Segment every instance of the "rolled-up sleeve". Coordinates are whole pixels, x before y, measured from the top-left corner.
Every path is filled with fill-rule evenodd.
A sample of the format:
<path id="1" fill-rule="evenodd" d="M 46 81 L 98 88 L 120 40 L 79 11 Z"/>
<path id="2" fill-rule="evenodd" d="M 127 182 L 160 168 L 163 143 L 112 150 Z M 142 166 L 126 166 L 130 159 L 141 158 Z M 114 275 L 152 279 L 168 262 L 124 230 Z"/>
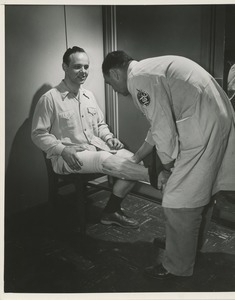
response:
<path id="1" fill-rule="evenodd" d="M 152 137 L 151 128 L 150 128 L 145 139 L 145 141 L 149 144 L 153 146 L 155 145 L 155 143 Z"/>

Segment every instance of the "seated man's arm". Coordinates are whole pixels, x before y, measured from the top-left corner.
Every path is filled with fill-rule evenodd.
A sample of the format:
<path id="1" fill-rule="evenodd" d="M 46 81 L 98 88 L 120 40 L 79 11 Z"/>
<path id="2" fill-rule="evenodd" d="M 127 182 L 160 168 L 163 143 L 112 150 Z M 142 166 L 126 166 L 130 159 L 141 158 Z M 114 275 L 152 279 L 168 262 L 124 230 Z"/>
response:
<path id="1" fill-rule="evenodd" d="M 82 151 L 86 149 L 82 146 L 75 146 L 77 147 L 71 146 L 66 146 L 63 150 L 61 154 L 64 160 L 72 170 L 80 170 L 83 164 L 81 160 L 80 160 L 76 154 L 78 151 Z"/>
<path id="2" fill-rule="evenodd" d="M 68 165 L 73 169 L 78 168 L 80 169 L 82 164 L 76 156 L 76 152 L 85 149 L 79 149 L 82 147 L 70 147 L 63 145 L 61 141 L 57 139 L 55 135 L 50 132 L 53 120 L 53 104 L 51 99 L 44 95 L 43 95 L 38 102 L 34 114 L 32 124 L 32 129 L 31 136 L 34 143 L 42 150 L 47 153 L 47 157 L 50 158 L 55 155 L 61 155 Z"/>
<path id="3" fill-rule="evenodd" d="M 55 135 L 50 132 L 53 120 L 53 104 L 52 100 L 45 95 L 43 95 L 38 102 L 36 106 L 35 111 L 33 116 L 32 125 L 31 137 L 34 143 L 42 150 L 47 153 L 48 157 L 55 155 L 61 155 L 61 153 L 65 147 L 61 142 L 61 141 L 57 139 Z"/>

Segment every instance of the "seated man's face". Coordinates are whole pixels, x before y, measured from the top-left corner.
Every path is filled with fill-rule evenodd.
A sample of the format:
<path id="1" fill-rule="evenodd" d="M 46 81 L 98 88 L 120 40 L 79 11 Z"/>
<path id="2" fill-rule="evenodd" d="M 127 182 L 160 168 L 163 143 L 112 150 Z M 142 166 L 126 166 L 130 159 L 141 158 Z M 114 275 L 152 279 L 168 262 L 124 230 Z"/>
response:
<path id="1" fill-rule="evenodd" d="M 79 85 L 79 86 L 84 83 L 89 73 L 89 59 L 86 53 L 83 53 L 77 52 L 70 55 L 70 61 L 69 66 L 65 65 L 64 66 L 64 70 L 66 74 L 67 79 L 73 84 Z"/>

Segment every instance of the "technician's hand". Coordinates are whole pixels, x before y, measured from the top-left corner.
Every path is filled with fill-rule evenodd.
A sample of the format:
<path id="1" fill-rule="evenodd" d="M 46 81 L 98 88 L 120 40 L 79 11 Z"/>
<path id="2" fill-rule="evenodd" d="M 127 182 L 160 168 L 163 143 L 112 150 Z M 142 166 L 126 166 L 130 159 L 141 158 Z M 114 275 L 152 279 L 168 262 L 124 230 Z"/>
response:
<path id="1" fill-rule="evenodd" d="M 127 159 L 130 161 L 136 164 L 144 165 L 143 161 L 141 161 L 141 159 L 137 156 L 139 155 L 135 154 L 129 158 Z"/>
<path id="2" fill-rule="evenodd" d="M 63 150 L 61 154 L 61 155 L 65 161 L 71 169 L 76 171 L 80 170 L 83 164 L 81 160 L 77 157 L 76 153 L 80 151 L 83 151 L 87 148 L 83 146 L 75 146 L 77 147 L 70 146 L 66 146 Z"/>
<path id="3" fill-rule="evenodd" d="M 171 174 L 171 172 L 169 171 L 164 170 L 162 171 L 161 171 L 158 177 L 158 189 L 163 191 L 164 192 L 166 185 L 167 182 Z"/>
<path id="4" fill-rule="evenodd" d="M 107 144 L 110 148 L 111 149 L 115 150 L 119 150 L 123 148 L 125 146 L 116 138 L 112 138 L 108 139 L 106 143 L 107 143 Z"/>

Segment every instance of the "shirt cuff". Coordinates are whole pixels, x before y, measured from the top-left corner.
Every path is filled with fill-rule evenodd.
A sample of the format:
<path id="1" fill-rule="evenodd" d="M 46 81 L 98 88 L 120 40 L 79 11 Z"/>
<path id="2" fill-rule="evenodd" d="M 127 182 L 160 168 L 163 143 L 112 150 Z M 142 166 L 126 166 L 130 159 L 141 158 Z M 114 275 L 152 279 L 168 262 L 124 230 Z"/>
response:
<path id="1" fill-rule="evenodd" d="M 155 143 L 152 137 L 151 133 L 148 133 L 145 139 L 145 141 L 149 144 L 153 146 L 155 145 Z"/>
<path id="2" fill-rule="evenodd" d="M 54 147 L 53 152 L 53 154 L 57 155 L 61 155 L 62 152 L 66 146 L 61 143 L 59 144 L 58 145 Z"/>
<path id="3" fill-rule="evenodd" d="M 174 159 L 165 153 L 161 152 L 156 151 L 158 152 L 157 153 L 163 165 L 171 163 L 173 160 L 174 162 Z"/>
<path id="4" fill-rule="evenodd" d="M 114 137 L 114 135 L 113 134 L 109 134 L 104 137 L 104 141 L 107 142 L 107 140 Z"/>

